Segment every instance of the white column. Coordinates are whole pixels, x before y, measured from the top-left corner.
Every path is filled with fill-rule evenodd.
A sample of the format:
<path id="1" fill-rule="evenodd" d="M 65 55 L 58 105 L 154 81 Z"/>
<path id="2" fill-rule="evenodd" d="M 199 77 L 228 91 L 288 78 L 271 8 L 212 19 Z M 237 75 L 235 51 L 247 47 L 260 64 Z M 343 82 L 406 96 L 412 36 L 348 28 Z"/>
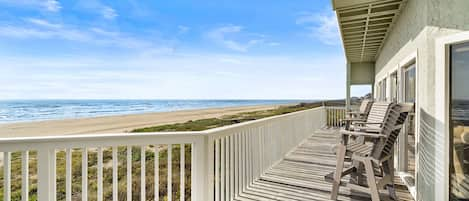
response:
<path id="1" fill-rule="evenodd" d="M 350 104 L 351 95 L 350 93 L 351 89 L 351 64 L 352 63 L 348 62 L 346 64 L 346 108 L 348 112 L 351 108 L 350 109 L 351 103 Z"/>

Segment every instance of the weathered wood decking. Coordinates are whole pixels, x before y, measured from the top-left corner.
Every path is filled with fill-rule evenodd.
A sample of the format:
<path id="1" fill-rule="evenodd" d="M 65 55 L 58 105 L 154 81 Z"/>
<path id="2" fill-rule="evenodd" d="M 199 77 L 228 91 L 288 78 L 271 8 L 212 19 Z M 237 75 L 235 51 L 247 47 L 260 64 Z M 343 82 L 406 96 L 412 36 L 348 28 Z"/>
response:
<path id="1" fill-rule="evenodd" d="M 325 181 L 323 176 L 335 170 L 336 157 L 334 153 L 334 146 L 338 141 L 338 134 L 337 130 L 322 129 L 315 133 L 296 148 L 290 153 L 279 163 L 275 165 L 258 180 L 252 185 L 245 190 L 237 200 L 244 201 L 263 200 L 302 201 L 317 201 L 330 200 L 331 183 Z M 362 201 L 371 200 L 370 196 L 359 192 L 353 191 L 345 187 L 341 187 L 338 200 Z M 408 201 L 413 200 L 406 187 L 401 184 L 396 176 L 397 188 L 397 194 L 400 200 Z M 388 200 L 387 191 L 381 191 L 382 200 Z M 348 176 L 343 179 L 348 179 Z"/>

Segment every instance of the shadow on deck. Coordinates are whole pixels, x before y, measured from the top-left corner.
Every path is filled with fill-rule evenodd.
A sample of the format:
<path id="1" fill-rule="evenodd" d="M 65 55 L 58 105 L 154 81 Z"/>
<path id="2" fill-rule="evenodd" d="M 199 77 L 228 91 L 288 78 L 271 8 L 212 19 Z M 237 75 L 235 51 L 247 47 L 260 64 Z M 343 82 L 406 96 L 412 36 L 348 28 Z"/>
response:
<path id="1" fill-rule="evenodd" d="M 334 153 L 334 147 L 338 140 L 338 134 L 337 130 L 325 129 L 320 129 L 291 152 L 279 163 L 275 165 L 260 178 L 247 188 L 236 200 L 244 201 L 261 200 L 276 200 L 289 201 L 293 200 L 302 201 L 316 201 L 330 200 L 331 183 L 325 181 L 323 176 L 335 170 L 336 157 Z M 345 187 L 341 187 L 338 200 L 363 201 L 371 200 L 369 195 L 359 192 L 353 191 Z M 403 186 L 398 177 L 395 178 L 398 200 L 409 201 L 414 200 L 405 186 Z M 386 191 L 381 191 L 381 200 L 390 200 Z"/>

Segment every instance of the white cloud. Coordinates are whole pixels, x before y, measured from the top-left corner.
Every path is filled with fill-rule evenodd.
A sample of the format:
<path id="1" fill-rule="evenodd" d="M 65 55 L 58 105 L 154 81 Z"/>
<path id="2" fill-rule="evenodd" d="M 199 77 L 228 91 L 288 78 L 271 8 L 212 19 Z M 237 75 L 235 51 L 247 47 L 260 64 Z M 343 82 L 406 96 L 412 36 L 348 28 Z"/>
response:
<path id="1" fill-rule="evenodd" d="M 236 98 L 249 99 L 328 98 L 339 98 L 344 96 L 345 73 L 341 68 L 343 61 L 342 56 L 295 57 L 285 56 L 252 56 L 205 54 L 189 54 L 164 57 L 154 57 L 143 59 L 139 57 L 124 57 L 114 60 L 112 55 L 89 57 L 69 56 L 31 57 L 11 58 L 0 55 L 0 94 L 3 99 L 56 98 L 134 98 L 151 99 L 155 98 L 180 99 L 203 99 L 211 98 L 225 99 Z M 321 86 L 313 89 L 309 86 Z M 322 73 L 317 73 L 320 68 Z"/>
<path id="2" fill-rule="evenodd" d="M 55 40 L 59 39 L 102 46 L 109 46 L 132 49 L 137 49 L 143 52 L 150 52 L 153 56 L 158 52 L 167 53 L 172 52 L 172 48 L 164 46 L 165 41 L 159 41 L 158 46 L 154 41 L 131 36 L 124 33 L 106 30 L 99 28 L 83 28 L 79 29 L 74 27 L 73 25 L 55 24 L 43 19 L 29 18 L 24 20 L 29 22 L 31 26 L 13 26 L 9 25 L 0 27 L 0 37 L 4 37 L 29 40 L 27 39 L 48 39 Z"/>
<path id="3" fill-rule="evenodd" d="M 178 32 L 179 34 L 183 34 L 188 32 L 190 29 L 189 27 L 181 25 L 179 25 L 178 28 L 179 31 Z"/>
<path id="4" fill-rule="evenodd" d="M 263 39 L 262 35 L 256 34 L 248 34 L 242 33 L 243 27 L 239 26 L 229 25 L 227 26 L 223 26 L 212 30 L 207 34 L 208 38 L 212 40 L 212 41 L 225 47 L 232 50 L 242 52 L 247 52 L 249 48 L 255 45 L 259 44 L 264 43 L 264 39 Z M 242 41 L 242 39 L 236 40 L 236 35 L 252 36 L 255 35 L 256 39 L 250 39 Z"/>
<path id="5" fill-rule="evenodd" d="M 328 12 L 326 13 L 322 13 L 318 14 L 312 13 L 303 13 L 296 19 L 296 24 L 303 26 L 307 30 L 310 32 L 307 35 L 314 39 L 318 39 L 322 42 L 328 45 L 336 45 L 340 44 L 340 34 L 338 29 L 338 25 L 337 21 L 336 16 L 333 12 Z"/>
<path id="6" fill-rule="evenodd" d="M 14 26 L 4 26 L 0 28 L 0 36 L 13 38 L 26 39 L 36 38 L 43 39 L 61 39 L 84 42 L 91 40 L 92 36 L 84 32 L 77 30 L 71 29 L 55 28 L 51 29 L 33 28 Z M 45 25 L 40 25 L 43 26 Z"/>
<path id="7" fill-rule="evenodd" d="M 48 11 L 55 12 L 59 11 L 62 8 L 60 4 L 57 0 L 46 0 L 43 4 L 43 5 Z"/>
<path id="8" fill-rule="evenodd" d="M 280 43 L 276 42 L 272 42 L 268 43 L 268 45 L 273 47 L 276 46 L 280 46 Z"/>
<path id="9" fill-rule="evenodd" d="M 117 17 L 118 15 L 114 9 L 110 7 L 106 6 L 103 6 L 102 10 L 101 11 L 102 16 L 106 19 L 112 20 L 113 19 Z"/>
<path id="10" fill-rule="evenodd" d="M 54 24 L 42 19 L 32 18 L 29 18 L 25 19 L 25 20 L 33 24 L 49 28 L 60 28 L 63 26 L 59 24 Z"/>
<path id="11" fill-rule="evenodd" d="M 61 7 L 60 3 L 56 0 L 0 0 L 1 3 L 6 3 L 12 5 L 18 6 L 35 8 L 51 12 L 56 12 L 60 11 L 62 7 Z"/>

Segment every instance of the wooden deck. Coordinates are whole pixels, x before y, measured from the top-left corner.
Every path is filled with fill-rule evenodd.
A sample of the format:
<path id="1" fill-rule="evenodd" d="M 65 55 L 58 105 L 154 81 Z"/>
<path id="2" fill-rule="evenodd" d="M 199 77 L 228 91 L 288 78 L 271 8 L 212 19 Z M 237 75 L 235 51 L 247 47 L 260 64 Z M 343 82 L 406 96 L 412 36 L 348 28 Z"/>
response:
<path id="1" fill-rule="evenodd" d="M 279 163 L 275 165 L 258 180 L 251 185 L 236 200 L 245 201 L 261 200 L 304 201 L 317 201 L 330 200 L 331 183 L 325 181 L 323 176 L 335 170 L 336 157 L 334 153 L 334 147 L 338 140 L 338 134 L 337 130 L 322 129 L 316 132 L 291 152 Z M 341 187 L 338 200 L 357 201 L 366 201 L 371 199 L 368 195 L 359 192 L 353 191 L 345 187 Z M 399 200 L 408 201 L 413 200 L 406 187 L 405 188 L 396 176 L 397 188 L 397 193 Z M 390 200 L 386 191 L 381 191 L 381 200 Z M 347 176 L 344 181 L 348 180 Z"/>

